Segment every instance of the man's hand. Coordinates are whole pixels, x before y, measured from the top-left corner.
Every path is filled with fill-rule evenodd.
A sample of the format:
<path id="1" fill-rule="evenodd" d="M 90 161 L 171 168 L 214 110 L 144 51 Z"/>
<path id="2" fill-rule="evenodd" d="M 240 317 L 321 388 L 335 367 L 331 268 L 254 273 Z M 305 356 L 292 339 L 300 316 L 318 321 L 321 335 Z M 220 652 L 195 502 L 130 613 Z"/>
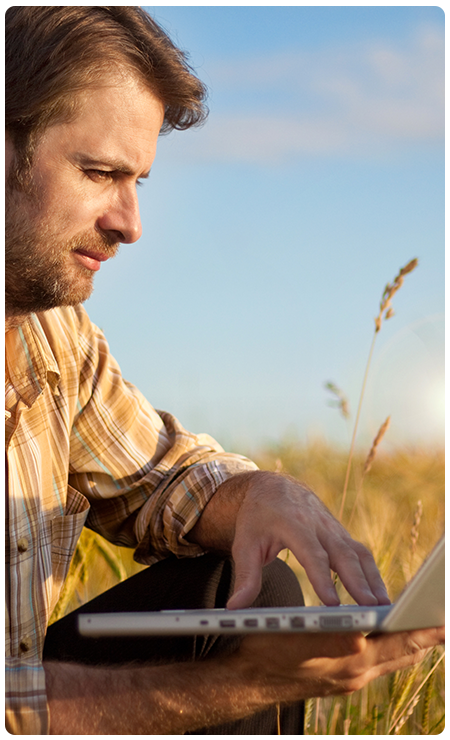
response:
<path id="1" fill-rule="evenodd" d="M 293 479 L 279 474 L 262 471 L 255 471 L 234 476 L 221 485 L 205 509 L 201 517 L 189 535 L 189 539 L 208 549 L 231 553 L 235 562 L 236 576 L 234 593 L 228 603 L 228 607 L 233 609 L 249 607 L 258 595 L 261 585 L 261 569 L 276 557 L 282 549 L 288 548 L 304 568 L 319 598 L 327 605 L 339 605 L 339 600 L 331 578 L 331 570 L 337 573 L 346 589 L 357 602 L 364 605 L 390 604 L 389 598 L 371 553 L 361 544 L 352 539 L 345 529 L 333 516 L 313 492 Z"/>
<path id="2" fill-rule="evenodd" d="M 445 632 L 443 628 L 421 630 L 364 637 L 361 633 L 320 633 L 304 635 L 268 635 L 253 635 L 244 639 L 235 658 L 248 664 L 248 674 L 254 676 L 253 681 L 268 686 L 276 686 L 282 691 L 285 701 L 292 701 L 301 698 L 348 694 L 358 690 L 374 679 L 396 670 L 404 669 L 420 662 L 426 655 L 429 649 L 444 642 Z"/>

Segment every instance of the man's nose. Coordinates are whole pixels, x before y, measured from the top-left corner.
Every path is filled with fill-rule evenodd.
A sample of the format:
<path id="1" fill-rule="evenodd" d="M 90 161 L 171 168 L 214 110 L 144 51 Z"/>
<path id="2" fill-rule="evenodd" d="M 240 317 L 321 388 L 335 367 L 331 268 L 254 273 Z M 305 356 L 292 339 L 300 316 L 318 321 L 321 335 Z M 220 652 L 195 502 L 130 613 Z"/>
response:
<path id="1" fill-rule="evenodd" d="M 97 220 L 97 224 L 100 230 L 112 237 L 114 241 L 118 241 L 122 243 L 133 243 L 137 241 L 142 234 L 142 227 L 139 208 L 138 198 L 134 185 L 116 194 L 114 201 L 108 207 L 103 214 Z"/>

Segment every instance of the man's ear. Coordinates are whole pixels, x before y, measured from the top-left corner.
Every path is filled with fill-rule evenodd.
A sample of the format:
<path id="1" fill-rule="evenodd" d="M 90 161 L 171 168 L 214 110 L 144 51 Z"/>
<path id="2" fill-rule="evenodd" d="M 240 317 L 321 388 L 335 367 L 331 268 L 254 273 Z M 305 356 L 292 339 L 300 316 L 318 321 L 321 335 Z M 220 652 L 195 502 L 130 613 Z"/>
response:
<path id="1" fill-rule="evenodd" d="M 5 133 L 5 174 L 7 178 L 15 155 L 15 151 L 14 144 L 7 130 Z"/>

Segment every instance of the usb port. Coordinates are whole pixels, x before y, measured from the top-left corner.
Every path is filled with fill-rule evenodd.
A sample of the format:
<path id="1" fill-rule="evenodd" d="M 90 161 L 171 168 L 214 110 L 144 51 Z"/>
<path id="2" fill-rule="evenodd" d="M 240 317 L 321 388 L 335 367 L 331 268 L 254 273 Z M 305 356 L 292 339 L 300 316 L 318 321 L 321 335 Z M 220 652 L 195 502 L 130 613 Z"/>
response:
<path id="1" fill-rule="evenodd" d="M 275 617 L 268 617 L 270 618 L 266 618 L 266 627 L 270 629 L 278 628 L 279 626 L 279 619 Z"/>
<path id="2" fill-rule="evenodd" d="M 305 621 L 304 617 L 297 616 L 293 616 L 290 620 L 291 627 L 295 629 L 304 629 L 305 627 Z"/>
<path id="3" fill-rule="evenodd" d="M 231 619 L 224 619 L 219 621 L 219 625 L 222 627 L 226 627 L 231 628 L 236 626 L 235 620 Z"/>
<path id="4" fill-rule="evenodd" d="M 249 618 L 251 619 L 245 619 L 244 622 L 244 626 L 249 627 L 258 627 L 258 619 L 254 618 Z"/>

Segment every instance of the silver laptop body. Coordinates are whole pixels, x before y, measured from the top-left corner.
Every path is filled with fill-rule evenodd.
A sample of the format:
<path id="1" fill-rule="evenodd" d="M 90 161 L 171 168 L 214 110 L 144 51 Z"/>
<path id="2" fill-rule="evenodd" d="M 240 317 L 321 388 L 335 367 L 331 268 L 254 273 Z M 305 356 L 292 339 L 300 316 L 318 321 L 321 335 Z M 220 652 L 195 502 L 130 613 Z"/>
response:
<path id="1" fill-rule="evenodd" d="M 353 605 L 343 605 L 336 607 L 293 607 L 232 610 L 222 609 L 200 610 L 177 610 L 150 612 L 132 612 L 89 614 L 81 614 L 78 618 L 79 631 L 84 636 L 97 638 L 119 636 L 173 635 L 268 632 L 330 632 L 355 631 L 367 633 L 372 631 L 391 632 L 443 626 L 445 616 L 445 545 L 443 536 L 394 605 L 368 607 Z"/>

